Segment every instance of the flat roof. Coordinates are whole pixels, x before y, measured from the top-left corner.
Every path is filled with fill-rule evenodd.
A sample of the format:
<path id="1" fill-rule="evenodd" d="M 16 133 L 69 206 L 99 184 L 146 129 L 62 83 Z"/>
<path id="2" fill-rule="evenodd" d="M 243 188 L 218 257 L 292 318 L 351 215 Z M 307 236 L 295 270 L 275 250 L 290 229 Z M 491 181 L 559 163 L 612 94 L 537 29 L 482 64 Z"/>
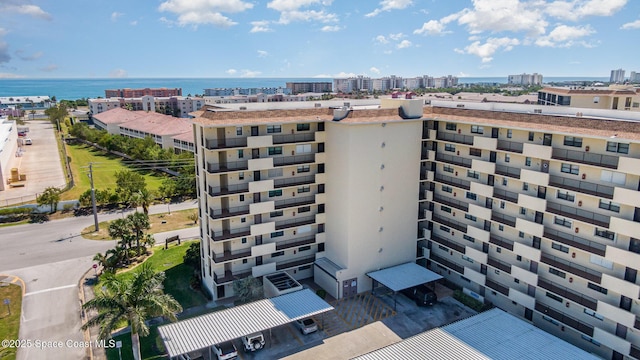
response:
<path id="1" fill-rule="evenodd" d="M 275 274 L 265 275 L 264 278 L 274 285 L 277 289 L 281 291 L 290 289 L 298 287 L 301 287 L 300 283 L 299 283 L 286 272 L 280 272 Z"/>
<path id="2" fill-rule="evenodd" d="M 394 358 L 446 359 L 496 359 L 500 360 L 523 359 L 552 359 L 595 360 L 601 358 L 577 347 L 545 331 L 498 308 L 495 308 L 474 316 L 453 323 L 449 325 L 424 332 L 399 342 L 355 358 L 362 360 L 378 360 Z"/>
<path id="3" fill-rule="evenodd" d="M 424 267 L 414 263 L 406 263 L 403 264 L 376 271 L 367 273 L 368 276 L 394 291 L 398 291 L 430 282 L 441 279 L 442 276 Z"/>
<path id="4" fill-rule="evenodd" d="M 243 336 L 286 324 L 290 322 L 332 310 L 332 306 L 327 303 L 308 288 L 272 298 L 257 301 L 170 324 L 157 327 L 168 353 L 169 357 L 207 348 L 215 344 L 239 338 Z"/>

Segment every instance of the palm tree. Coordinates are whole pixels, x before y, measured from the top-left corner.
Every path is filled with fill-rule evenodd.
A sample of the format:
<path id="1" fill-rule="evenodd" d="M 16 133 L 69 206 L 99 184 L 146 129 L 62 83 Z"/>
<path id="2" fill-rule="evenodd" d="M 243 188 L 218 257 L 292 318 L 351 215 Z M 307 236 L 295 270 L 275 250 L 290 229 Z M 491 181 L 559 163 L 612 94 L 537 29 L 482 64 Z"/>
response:
<path id="1" fill-rule="evenodd" d="M 176 320 L 176 313 L 183 311 L 181 306 L 170 294 L 165 294 L 163 290 L 164 272 L 156 272 L 147 264 L 143 264 L 140 271 L 136 271 L 131 278 L 121 278 L 109 273 L 104 276 L 101 280 L 104 290 L 82 306 L 84 310 L 95 310 L 99 313 L 87 321 L 81 328 L 86 329 L 99 325 L 99 339 L 104 340 L 110 338 L 111 334 L 122 321 L 126 321 L 131 329 L 132 348 L 134 359 L 141 359 L 139 336 L 148 336 L 149 328 L 145 321 L 150 318 L 160 316 L 168 317 L 172 322 Z"/>
<path id="2" fill-rule="evenodd" d="M 125 252 L 125 260 L 128 264 L 128 251 L 127 247 L 131 248 L 130 245 L 132 234 L 129 222 L 127 219 L 117 219 L 110 223 L 108 230 L 109 236 L 116 238 L 121 239 L 121 243 L 124 248 Z"/>
<path id="3" fill-rule="evenodd" d="M 140 254 L 140 240 L 143 235 L 144 231 L 150 229 L 150 224 L 148 215 L 141 213 L 136 212 L 127 216 L 127 220 L 136 239 L 137 253 L 138 257 Z"/>
<path id="4" fill-rule="evenodd" d="M 153 193 L 145 188 L 143 188 L 132 194 L 131 199 L 131 206 L 137 208 L 137 206 L 141 206 L 145 215 L 148 215 L 149 207 L 153 201 Z"/>

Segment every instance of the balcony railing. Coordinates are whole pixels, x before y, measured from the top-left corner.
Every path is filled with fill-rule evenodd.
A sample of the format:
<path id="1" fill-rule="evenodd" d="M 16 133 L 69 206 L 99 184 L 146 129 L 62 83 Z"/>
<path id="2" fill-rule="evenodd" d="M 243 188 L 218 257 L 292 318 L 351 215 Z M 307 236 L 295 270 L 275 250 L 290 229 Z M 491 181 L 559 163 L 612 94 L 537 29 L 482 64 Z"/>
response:
<path id="1" fill-rule="evenodd" d="M 275 209 L 280 209 L 299 206 L 314 204 L 315 202 L 315 196 L 308 196 L 310 197 L 293 198 L 285 200 L 283 200 L 275 201 Z"/>
<path id="2" fill-rule="evenodd" d="M 279 230 L 293 227 L 311 224 L 315 223 L 315 216 L 310 216 L 306 217 L 276 222 L 275 226 L 276 230 Z"/>
<path id="3" fill-rule="evenodd" d="M 577 264 L 552 256 L 543 253 L 541 256 L 541 262 L 554 267 L 595 282 L 599 284 L 601 283 L 602 273 L 598 272 Z"/>
<path id="4" fill-rule="evenodd" d="M 577 220 L 589 223 L 595 225 L 609 228 L 610 218 L 611 217 L 607 216 L 598 214 L 588 211 L 576 208 L 572 206 L 568 206 L 555 203 L 548 202 L 547 204 L 546 211 L 554 214 L 568 217 Z"/>
<path id="5" fill-rule="evenodd" d="M 508 215 L 501 214 L 494 212 L 493 211 L 491 218 L 492 221 L 494 221 L 513 227 L 517 226 L 516 225 L 516 218 Z"/>
<path id="6" fill-rule="evenodd" d="M 226 271 L 225 270 L 225 274 L 222 276 L 218 276 L 218 274 L 214 272 L 214 282 L 218 285 L 231 282 L 235 280 L 246 278 L 252 274 L 252 270 L 244 270 L 236 272 Z"/>
<path id="7" fill-rule="evenodd" d="M 308 256 L 303 258 L 285 262 L 279 263 L 276 264 L 276 270 L 282 270 L 301 266 L 306 265 L 313 264 L 315 260 L 315 255 L 311 256 Z"/>
<path id="8" fill-rule="evenodd" d="M 240 147 L 247 147 L 247 138 L 231 138 L 229 139 L 218 139 L 206 140 L 206 148 L 210 150 L 215 149 L 227 148 Z"/>
<path id="9" fill-rule="evenodd" d="M 583 238 L 551 229 L 545 229 L 543 236 L 547 238 L 585 251 L 602 256 L 605 256 L 606 250 L 606 246 L 602 244 L 584 239 Z"/>
<path id="10" fill-rule="evenodd" d="M 243 184 L 229 185 L 221 187 L 215 187 L 209 186 L 209 196 L 216 196 L 234 194 L 248 192 L 248 187 L 249 189 L 248 183 Z"/>
<path id="11" fill-rule="evenodd" d="M 275 157 L 273 158 L 273 162 L 274 166 L 283 166 L 300 164 L 309 163 L 313 163 L 315 160 L 315 154 L 308 154 L 306 155 L 287 156 Z"/>
<path id="12" fill-rule="evenodd" d="M 307 142 L 314 141 L 315 139 L 314 133 L 298 133 L 300 134 L 280 135 L 273 135 L 272 140 L 274 144 L 295 143 L 302 142 Z"/>
<path id="13" fill-rule="evenodd" d="M 617 156 L 603 155 L 581 151 L 560 149 L 555 147 L 552 152 L 552 159 L 562 160 L 598 166 L 617 170 L 619 158 Z"/>
<path id="14" fill-rule="evenodd" d="M 634 322 L 634 327 L 635 329 L 639 329 L 640 331 L 640 318 L 636 316 L 635 323 Z"/>
<path id="15" fill-rule="evenodd" d="M 635 345 L 631 344 L 630 349 L 629 355 L 637 359 L 640 359 L 640 347 L 639 347 Z"/>
<path id="16" fill-rule="evenodd" d="M 496 188 L 494 188 L 493 193 L 493 197 L 508 201 L 515 203 L 519 202 L 518 201 L 518 193 L 508 191 Z"/>
<path id="17" fill-rule="evenodd" d="M 248 249 L 243 249 L 235 251 L 224 251 L 222 254 L 218 253 L 214 253 L 214 262 L 219 263 L 227 261 L 234 260 L 242 258 L 251 256 L 251 250 L 250 248 Z"/>
<path id="18" fill-rule="evenodd" d="M 562 286 L 556 284 L 550 281 L 538 277 L 538 286 L 545 289 L 550 291 L 560 296 L 571 300 L 593 310 L 597 310 L 597 300 L 581 294 Z"/>
<path id="19" fill-rule="evenodd" d="M 235 162 L 230 162 L 222 164 L 207 164 L 207 172 L 212 173 L 220 173 L 230 171 L 240 171 L 248 169 L 248 161 L 237 161 Z"/>
<path id="20" fill-rule="evenodd" d="M 248 236 L 251 234 L 250 227 L 246 227 L 244 228 L 229 230 L 215 231 L 211 231 L 211 237 L 214 241 L 218 241 L 235 238 L 240 237 Z"/>
<path id="21" fill-rule="evenodd" d="M 523 143 L 504 140 L 498 140 L 497 143 L 497 149 L 500 150 L 518 153 L 522 153 L 523 151 Z"/>
<path id="22" fill-rule="evenodd" d="M 431 240 L 435 242 L 464 254 L 465 252 L 465 246 L 463 246 L 453 241 L 448 240 L 439 236 L 432 234 L 431 236 Z"/>
<path id="23" fill-rule="evenodd" d="M 282 250 L 296 247 L 315 243 L 316 238 L 315 235 L 311 235 L 313 236 L 309 236 L 301 238 L 278 242 L 276 244 L 276 250 Z"/>
<path id="24" fill-rule="evenodd" d="M 473 145 L 473 141 L 474 137 L 473 136 L 457 134 L 444 132 L 438 132 L 437 135 L 437 140 L 441 140 L 445 141 L 452 142 L 469 145 Z"/>
<path id="25" fill-rule="evenodd" d="M 209 214 L 212 219 L 216 219 L 235 216 L 244 215 L 249 214 L 249 205 L 242 206 L 234 207 L 222 209 L 215 209 L 209 208 Z"/>
<path id="26" fill-rule="evenodd" d="M 501 261 L 492 257 L 488 257 L 487 264 L 493 267 L 508 273 L 510 274 L 511 272 L 511 264 Z"/>
<path id="27" fill-rule="evenodd" d="M 456 229 L 465 233 L 467 232 L 467 225 L 463 223 L 450 219 L 435 214 L 432 216 L 432 220 L 437 222 L 448 227 Z"/>
<path id="28" fill-rule="evenodd" d="M 435 195 L 434 197 L 434 201 L 447 205 L 466 212 L 468 211 L 468 203 L 449 198 L 447 197 Z"/>
<path id="29" fill-rule="evenodd" d="M 506 286 L 500 284 L 487 278 L 485 281 L 485 285 L 490 288 L 506 296 L 510 295 L 509 294 L 509 288 Z"/>
<path id="30" fill-rule="evenodd" d="M 548 316 L 587 335 L 593 336 L 594 331 L 594 327 L 588 324 L 582 322 L 574 318 L 564 314 L 550 307 L 539 302 L 536 302 L 535 306 L 535 310 Z"/>
<path id="31" fill-rule="evenodd" d="M 283 179 L 274 179 L 274 188 L 279 188 L 291 186 L 296 186 L 308 184 L 311 184 L 315 182 L 315 174 L 310 176 L 294 177 Z"/>
<path id="32" fill-rule="evenodd" d="M 613 199 L 614 187 L 602 185 L 571 179 L 565 178 L 558 176 L 551 175 L 549 178 L 549 185 L 569 190 L 577 191 L 583 193 L 606 198 L 609 199 Z"/>
<path id="33" fill-rule="evenodd" d="M 498 236 L 492 234 L 489 241 L 490 243 L 507 249 L 511 251 L 513 251 L 514 246 L 514 242 Z"/>
<path id="34" fill-rule="evenodd" d="M 518 179 L 520 179 L 520 177 L 521 169 L 503 165 L 496 165 L 495 170 L 495 174 L 497 174 L 501 175 Z"/>
<path id="35" fill-rule="evenodd" d="M 453 270 L 461 274 L 464 274 L 464 267 L 446 259 L 432 253 L 430 255 L 430 259 L 447 267 L 448 268 Z"/>
<path id="36" fill-rule="evenodd" d="M 439 182 L 453 186 L 462 188 L 468 190 L 470 190 L 470 182 L 466 180 L 463 180 L 448 176 L 439 174 L 435 176 L 435 180 Z"/>
<path id="37" fill-rule="evenodd" d="M 462 166 L 467 168 L 471 168 L 472 164 L 472 163 L 471 159 L 467 159 L 459 156 L 455 156 L 446 154 L 438 153 L 436 156 L 436 160 L 456 165 Z"/>

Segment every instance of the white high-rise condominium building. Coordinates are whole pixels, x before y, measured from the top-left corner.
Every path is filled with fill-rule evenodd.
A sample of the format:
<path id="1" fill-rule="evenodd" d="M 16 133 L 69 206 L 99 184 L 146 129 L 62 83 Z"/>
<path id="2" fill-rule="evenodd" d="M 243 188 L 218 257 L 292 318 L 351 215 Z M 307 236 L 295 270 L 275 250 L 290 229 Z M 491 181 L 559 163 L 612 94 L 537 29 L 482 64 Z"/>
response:
<path id="1" fill-rule="evenodd" d="M 422 100 L 386 100 L 382 101 L 378 109 L 361 109 L 357 107 L 281 110 L 203 111 L 194 121 L 202 241 L 203 285 L 217 299 L 233 296 L 232 281 L 250 275 L 257 277 L 284 270 L 297 279 L 311 278 L 335 298 L 371 289 L 372 282 L 365 273 L 411 261 L 425 266 L 481 301 L 489 302 L 557 336 L 606 359 L 640 358 L 640 171 L 640 117 L 632 112 L 580 108 L 581 118 L 569 110 L 566 117 L 558 107 L 501 104 L 500 111 L 493 110 L 493 104 L 434 101 L 425 107 Z"/>
<path id="2" fill-rule="evenodd" d="M 640 74 L 639 72 L 631 71 L 629 81 L 632 83 L 640 83 Z"/>
<path id="3" fill-rule="evenodd" d="M 512 75 L 508 75 L 508 84 L 521 85 L 529 86 L 530 85 L 541 85 L 543 82 L 543 75 L 536 73 L 530 74 L 522 73 L 524 74 Z"/>
<path id="4" fill-rule="evenodd" d="M 616 69 L 618 70 L 611 70 L 610 81 L 610 82 L 615 83 L 620 83 L 624 82 L 625 78 L 625 70 L 621 69 Z"/>

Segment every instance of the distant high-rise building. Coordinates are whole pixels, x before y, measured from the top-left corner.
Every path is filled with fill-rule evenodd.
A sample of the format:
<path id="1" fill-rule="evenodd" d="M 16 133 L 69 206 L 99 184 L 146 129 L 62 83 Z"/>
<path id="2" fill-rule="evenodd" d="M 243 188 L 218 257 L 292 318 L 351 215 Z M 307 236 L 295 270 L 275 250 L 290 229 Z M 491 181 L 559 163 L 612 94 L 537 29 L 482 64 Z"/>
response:
<path id="1" fill-rule="evenodd" d="M 290 90 L 291 93 L 295 94 L 312 92 L 313 93 L 323 93 L 332 91 L 332 82 L 286 82 L 286 88 Z"/>
<path id="2" fill-rule="evenodd" d="M 629 82 L 636 83 L 640 83 L 640 73 L 633 71 L 630 72 Z"/>
<path id="3" fill-rule="evenodd" d="M 616 69 L 618 70 L 612 70 L 611 73 L 610 78 L 610 82 L 615 83 L 620 83 L 624 82 L 625 78 L 625 70 L 621 69 Z"/>
<path id="4" fill-rule="evenodd" d="M 529 74 L 524 73 L 517 75 L 508 75 L 508 84 L 521 85 L 526 85 L 524 86 L 533 85 L 541 85 L 543 80 L 543 76 L 537 73 Z"/>
<path id="5" fill-rule="evenodd" d="M 154 88 L 134 89 L 124 88 L 126 89 L 105 90 L 105 97 L 108 98 L 114 97 L 133 98 L 139 98 L 143 96 L 166 97 L 178 96 L 182 96 L 182 88 Z"/>

